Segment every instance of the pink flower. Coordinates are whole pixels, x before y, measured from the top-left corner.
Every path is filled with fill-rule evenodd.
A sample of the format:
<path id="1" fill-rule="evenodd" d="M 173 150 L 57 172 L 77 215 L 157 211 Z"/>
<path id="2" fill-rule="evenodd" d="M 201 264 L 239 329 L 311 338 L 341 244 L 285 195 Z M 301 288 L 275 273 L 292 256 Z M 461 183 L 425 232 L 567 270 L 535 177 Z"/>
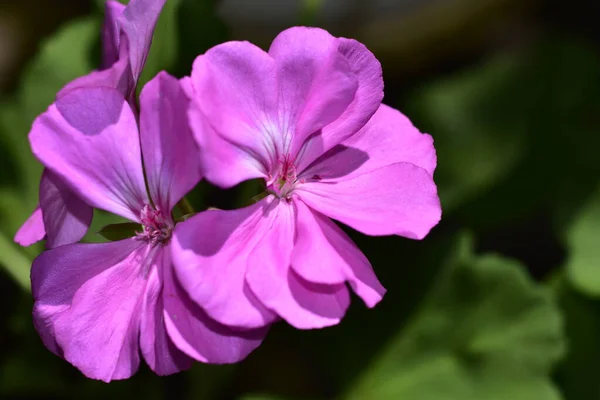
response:
<path id="1" fill-rule="evenodd" d="M 35 121 L 29 137 L 33 151 L 40 161 L 74 193 L 90 205 L 119 215 L 143 225 L 135 237 L 110 243 L 65 245 L 42 253 L 34 262 L 31 274 L 34 303 L 34 323 L 45 345 L 81 370 L 86 376 L 106 381 L 128 378 L 137 370 L 141 354 L 150 367 L 160 375 L 171 374 L 189 366 L 192 358 L 203 362 L 228 363 L 239 361 L 260 344 L 267 330 L 235 331 L 214 322 L 189 298 L 173 275 L 170 246 L 175 222 L 171 216 L 172 207 L 201 179 L 196 147 L 187 123 L 186 112 L 188 101 L 176 79 L 162 72 L 146 86 L 140 95 L 141 111 L 138 131 L 136 116 L 122 94 L 115 89 L 100 87 L 74 89 L 63 96 Z"/>
<path id="2" fill-rule="evenodd" d="M 68 84 L 57 94 L 58 100 L 72 90 L 83 87 L 106 87 L 117 88 L 128 100 L 133 110 L 138 110 L 135 98 L 137 83 L 142 71 L 150 46 L 155 25 L 166 0 L 133 0 L 126 6 L 116 1 L 106 1 L 105 12 L 105 20 L 102 34 L 103 54 L 101 69 L 79 78 Z M 67 189 L 65 185 L 52 172 L 45 170 L 41 177 L 39 205 L 15 235 L 15 241 L 24 246 L 28 246 L 47 237 L 46 247 L 51 248 L 79 241 L 87 232 L 93 216 L 93 209 Z"/>
<path id="3" fill-rule="evenodd" d="M 353 40 L 333 37 L 323 30 L 299 27 L 284 31 L 275 39 L 267 53 L 247 42 L 230 42 L 215 47 L 196 59 L 191 76 L 185 87 L 193 102 L 189 114 L 192 128 L 201 148 L 201 158 L 206 178 L 222 187 L 230 187 L 246 179 L 263 178 L 269 195 L 254 205 L 234 211 L 211 210 L 197 215 L 176 227 L 173 244 L 173 256 L 176 273 L 189 295 L 215 319 L 230 326 L 257 327 L 270 323 L 279 315 L 296 328 L 317 328 L 339 323 L 349 305 L 348 283 L 370 308 L 380 301 L 385 292 L 366 258 L 330 217 L 368 235 L 398 235 L 421 240 L 440 219 L 441 210 L 433 175 L 437 159 L 431 136 L 421 133 L 399 112 L 381 104 L 383 86 L 380 64 L 363 45 Z"/>

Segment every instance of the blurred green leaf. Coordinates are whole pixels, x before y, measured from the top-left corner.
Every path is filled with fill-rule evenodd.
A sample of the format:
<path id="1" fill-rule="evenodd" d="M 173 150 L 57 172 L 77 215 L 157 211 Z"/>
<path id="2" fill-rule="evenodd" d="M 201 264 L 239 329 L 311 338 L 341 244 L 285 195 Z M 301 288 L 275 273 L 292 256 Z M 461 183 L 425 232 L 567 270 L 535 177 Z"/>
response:
<path id="1" fill-rule="evenodd" d="M 596 296 L 600 296 L 600 186 L 594 196 L 590 199 L 588 204 L 577 214 L 570 228 L 567 233 L 567 238 L 570 251 L 567 266 L 567 276 L 576 288 L 589 295 Z"/>
<path id="2" fill-rule="evenodd" d="M 104 226 L 97 234 L 111 241 L 116 241 L 128 238 L 135 236 L 137 232 L 141 232 L 143 229 L 141 225 L 137 223 L 127 222 L 125 223 L 111 224 Z"/>
<path id="3" fill-rule="evenodd" d="M 524 144 L 523 129 L 507 126 L 507 119 L 490 118 L 490 110 L 494 110 L 495 104 L 490 104 L 490 99 L 499 100 L 495 96 L 504 89 L 505 81 L 513 76 L 519 65 L 516 58 L 499 56 L 486 64 L 441 81 L 434 82 L 419 90 L 411 100 L 409 106 L 425 123 L 424 128 L 433 135 L 438 156 L 438 165 L 436 171 L 436 180 L 439 184 L 439 194 L 446 212 L 490 187 L 514 168 L 524 153 Z"/>
<path id="4" fill-rule="evenodd" d="M 4 268 L 23 289 L 28 290 L 30 289 L 30 282 L 29 278 L 31 261 L 27 258 L 13 242 L 12 239 L 0 233 L 0 263 Z"/>
<path id="5" fill-rule="evenodd" d="M 547 376 L 564 351 L 561 315 L 547 290 L 533 283 L 517 262 L 495 256 L 474 257 L 463 254 L 442 276 L 424 306 L 409 326 L 390 342 L 349 392 L 348 399 L 484 400 L 542 400 L 561 399 Z"/>
<path id="6" fill-rule="evenodd" d="M 560 302 L 565 321 L 566 333 L 569 345 L 567 355 L 559 367 L 556 376 L 557 380 L 566 399 L 600 399 L 600 380 L 598 380 L 598 371 L 600 367 L 600 316 L 600 301 L 586 297 L 574 289 L 564 275 L 560 274 L 552 286 Z"/>

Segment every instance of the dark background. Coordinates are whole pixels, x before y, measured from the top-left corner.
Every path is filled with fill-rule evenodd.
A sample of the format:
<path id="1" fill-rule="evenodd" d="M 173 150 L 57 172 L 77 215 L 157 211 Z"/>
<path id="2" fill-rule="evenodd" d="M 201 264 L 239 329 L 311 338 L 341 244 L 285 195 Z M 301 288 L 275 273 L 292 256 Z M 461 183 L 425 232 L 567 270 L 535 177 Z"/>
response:
<path id="1" fill-rule="evenodd" d="M 33 119 L 49 105 L 62 85 L 98 66 L 103 1 L 65 0 L 0 0 L 0 244 L 0 282 L 0 397 L 22 395 L 63 398 L 122 397 L 213 399 L 300 399 L 507 400 L 600 399 L 600 206 L 600 2 L 593 0 L 250 0 L 168 0 L 160 20 L 143 82 L 163 68 L 180 77 L 189 73 L 194 57 L 216 44 L 233 39 L 246 39 L 266 48 L 279 31 L 293 25 L 319 25 L 335 35 L 355 38 L 367 45 L 383 64 L 386 103 L 401 110 L 423 131 L 433 135 L 438 155 L 436 176 L 444 214 L 441 223 L 421 242 L 396 237 L 370 238 L 346 229 L 370 260 L 388 292 L 382 303 L 370 311 L 356 298 L 341 325 L 318 331 L 297 331 L 281 322 L 273 327 L 263 345 L 240 364 L 231 366 L 195 365 L 190 371 L 167 377 L 157 377 L 145 366 L 130 380 L 108 384 L 92 381 L 45 349 L 32 326 L 28 271 L 32 259 L 44 248 L 40 244 L 24 250 L 11 242 L 13 235 L 35 206 L 41 168 L 30 153 L 26 136 Z M 189 195 L 196 209 L 239 207 L 258 192 L 253 182 L 224 192 L 203 182 Z M 101 240 L 94 232 L 115 219 L 97 211 L 88 240 Z"/>

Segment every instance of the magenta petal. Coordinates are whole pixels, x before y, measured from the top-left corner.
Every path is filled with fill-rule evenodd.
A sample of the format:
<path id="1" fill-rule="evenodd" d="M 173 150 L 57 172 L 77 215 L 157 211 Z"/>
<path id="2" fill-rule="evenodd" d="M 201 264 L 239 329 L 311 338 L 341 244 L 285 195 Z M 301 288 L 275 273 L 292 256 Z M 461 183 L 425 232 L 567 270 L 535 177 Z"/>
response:
<path id="1" fill-rule="evenodd" d="M 29 136 L 30 141 L 34 154 L 74 192 L 91 206 L 109 211 L 135 221 L 139 219 L 139 212 L 148 201 L 142 168 L 139 139 L 135 116 L 121 94 L 114 89 L 102 88 L 80 88 L 67 93 L 35 121 Z"/>
<path id="2" fill-rule="evenodd" d="M 405 116 L 398 111 L 386 105 L 382 105 L 363 129 L 323 155 L 304 171 L 299 176 L 309 178 L 316 175 L 323 179 L 351 178 L 399 162 L 406 162 L 411 163 L 424 169 L 433 175 L 436 165 L 436 154 L 432 139 L 430 135 L 420 133 Z"/>
<path id="3" fill-rule="evenodd" d="M 396 163 L 350 179 L 331 182 L 308 182 L 297 189 L 299 195 L 305 203 L 314 209 L 355 229 L 368 235 L 389 235 L 394 234 L 416 239 L 423 239 L 441 218 L 441 209 L 436 187 L 432 177 L 426 170 L 409 163 Z"/>
<path id="4" fill-rule="evenodd" d="M 310 282 L 324 284 L 338 284 L 348 281 L 353 289 L 364 301 L 370 307 L 376 305 L 382 298 L 386 291 L 377 278 L 368 260 L 345 233 L 331 221 L 327 218 L 309 208 L 301 201 L 295 201 L 298 213 L 296 239 L 292 256 L 292 268 L 303 278 Z"/>
<path id="5" fill-rule="evenodd" d="M 273 322 L 276 318 L 275 314 L 265 308 L 247 286 L 245 276 L 249 254 L 270 224 L 271 220 L 266 215 L 273 198 L 269 197 L 251 206 L 236 210 L 209 210 L 198 214 L 184 222 L 177 224 L 171 246 L 176 275 L 182 286 L 194 302 L 198 303 L 210 317 L 223 324 L 243 328 L 258 328 Z"/>
<path id="6" fill-rule="evenodd" d="M 125 8 L 125 5 L 115 0 L 108 0 L 105 4 L 105 17 L 102 32 L 102 44 L 103 54 L 101 66 L 101 69 L 105 69 L 113 65 L 117 60 L 119 56 L 120 28 L 117 21 Z"/>
<path id="7" fill-rule="evenodd" d="M 41 240 L 43 240 L 46 234 L 45 231 L 41 208 L 38 205 L 32 214 L 19 229 L 15 234 L 14 241 L 22 246 L 29 246 Z"/>
<path id="8" fill-rule="evenodd" d="M 129 50 L 129 60 L 134 82 L 137 82 L 141 74 L 149 52 L 155 27 L 166 0 L 131 0 L 121 15 L 118 21 L 122 30 L 125 34 Z"/>
<path id="9" fill-rule="evenodd" d="M 141 309 L 141 299 L 145 284 L 139 261 L 145 256 L 146 249 L 143 243 L 134 239 L 100 244 L 75 244 L 63 246 L 44 252 L 34 261 L 31 272 L 33 297 L 35 301 L 33 313 L 35 325 L 47 347 L 56 352 L 59 348 L 65 359 L 77 367 L 88 377 L 106 381 L 129 378 L 137 370 L 139 363 L 139 316 Z"/>
<path id="10" fill-rule="evenodd" d="M 383 83 L 381 65 L 375 57 L 363 44 L 351 39 L 339 38 L 339 44 L 338 51 L 346 58 L 358 80 L 358 88 L 353 102 L 348 106 L 343 114 L 332 123 L 324 127 L 320 135 L 310 137 L 301 150 L 300 164 L 296 165 L 300 172 L 326 151 L 339 144 L 360 130 L 369 120 L 378 109 L 383 98 Z"/>
<path id="11" fill-rule="evenodd" d="M 84 237 L 92 221 L 93 213 L 93 208 L 88 205 L 72 192 L 62 183 L 58 177 L 48 170 L 44 170 L 40 185 L 40 206 L 43 211 L 43 217 L 45 229 L 47 233 L 47 237 L 46 248 L 52 248 L 68 244 L 76 243 Z"/>
<path id="12" fill-rule="evenodd" d="M 171 265 L 164 264 L 164 284 L 163 295 L 165 307 L 164 312 L 164 318 L 171 340 L 183 351 L 192 358 L 202 362 L 221 364 L 238 362 L 243 359 L 251 352 L 260 345 L 269 328 L 267 327 L 245 331 L 234 330 L 218 323 L 212 319 L 196 304 L 192 301 L 174 277 Z"/>
<path id="13" fill-rule="evenodd" d="M 140 120 L 140 133 L 145 172 L 151 197 L 155 204 L 161 209 L 169 212 L 183 196 L 195 186 L 201 178 L 197 146 L 192 135 L 187 119 L 187 111 L 189 100 L 181 88 L 178 80 L 162 71 L 143 88 L 140 98 L 141 113 Z"/>
<path id="14" fill-rule="evenodd" d="M 277 36 L 270 47 L 269 54 L 275 60 L 277 71 L 279 123 L 281 132 L 285 135 L 284 142 L 291 143 L 290 153 L 295 155 L 309 135 L 315 133 L 338 118 L 353 101 L 358 87 L 358 80 L 347 59 L 338 49 L 341 42 L 322 29 L 302 27 L 294 27 L 284 31 Z"/>
<path id="15" fill-rule="evenodd" d="M 155 256 L 154 264 L 148 277 L 141 311 L 140 342 L 140 349 L 145 360 L 152 370 L 159 375 L 168 375 L 190 368 L 193 361 L 178 349 L 171 340 L 167 332 L 163 316 L 165 308 L 163 303 L 164 293 L 167 293 L 163 277 L 165 273 L 169 273 L 172 268 L 168 249 L 161 249 Z"/>
<path id="16" fill-rule="evenodd" d="M 246 278 L 252 290 L 263 304 L 273 310 L 294 327 L 301 329 L 319 328 L 336 324 L 342 319 L 349 304 L 349 296 L 348 291 L 344 284 L 320 285 L 306 281 L 297 275 L 290 267 L 291 257 L 294 244 L 295 218 L 294 203 L 280 202 L 275 209 L 271 210 L 271 227 L 265 233 L 249 256 Z"/>
<path id="17" fill-rule="evenodd" d="M 246 42 L 228 42 L 212 48 L 195 60 L 191 76 L 195 104 L 206 117 L 209 125 L 212 129 L 206 130 L 192 122 L 195 134 L 198 138 L 202 147 L 213 145 L 218 147 L 215 151 L 236 154 L 235 162 L 245 164 L 245 169 L 253 169 L 255 177 L 265 176 L 272 166 L 277 162 L 278 152 L 282 145 L 282 139 L 277 123 L 277 92 L 275 66 L 273 59 L 258 47 Z M 235 167 L 229 174 L 228 182 L 214 181 L 216 185 L 225 186 L 245 180 L 246 176 L 231 176 L 240 169 Z M 218 135 L 221 140 L 201 137 L 212 134 Z M 235 147 L 237 150 L 220 150 L 219 146 Z M 207 153 L 212 152 L 213 148 L 203 148 Z M 203 163 L 206 168 L 213 167 L 208 163 Z M 206 171 L 207 177 L 212 175 L 210 171 Z"/>

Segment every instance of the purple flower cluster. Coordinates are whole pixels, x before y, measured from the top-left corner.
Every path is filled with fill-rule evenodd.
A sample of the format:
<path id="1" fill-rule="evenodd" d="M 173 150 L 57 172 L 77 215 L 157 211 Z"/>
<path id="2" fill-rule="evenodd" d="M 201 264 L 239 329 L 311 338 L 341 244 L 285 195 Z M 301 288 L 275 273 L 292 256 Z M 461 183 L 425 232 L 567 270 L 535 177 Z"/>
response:
<path id="1" fill-rule="evenodd" d="M 382 66 L 367 48 L 353 39 L 336 38 L 319 28 L 294 27 L 279 34 L 267 52 L 247 42 L 229 42 L 217 46 L 196 58 L 190 76 L 179 80 L 163 72 L 148 83 L 136 99 L 136 86 L 149 49 L 156 21 L 166 0 L 131 0 L 127 7 L 113 1 L 107 2 L 103 41 L 103 68 L 79 79 L 64 87 L 48 110 L 36 119 L 29 135 L 32 151 L 45 167 L 40 184 L 39 206 L 14 238 L 24 246 L 45 238 L 48 249 L 34 261 L 31 273 L 35 325 L 45 345 L 91 378 L 107 381 L 128 378 L 137 371 L 141 356 L 158 375 L 172 374 L 188 367 L 193 360 L 209 363 L 234 363 L 244 358 L 262 342 L 271 324 L 281 319 L 299 329 L 323 328 L 340 322 L 350 302 L 349 286 L 370 308 L 377 304 L 385 293 L 368 260 L 332 219 L 368 235 L 397 235 L 421 240 L 440 219 L 441 210 L 433 175 L 437 160 L 431 136 L 419 132 L 403 114 L 381 103 L 383 96 Z M 184 219 L 173 218 L 173 209 L 202 178 L 224 189 L 249 179 L 262 178 L 267 189 L 262 200 L 238 210 L 208 210 Z M 139 223 L 140 229 L 128 239 L 97 244 L 79 243 L 89 228 L 95 207 Z"/>

